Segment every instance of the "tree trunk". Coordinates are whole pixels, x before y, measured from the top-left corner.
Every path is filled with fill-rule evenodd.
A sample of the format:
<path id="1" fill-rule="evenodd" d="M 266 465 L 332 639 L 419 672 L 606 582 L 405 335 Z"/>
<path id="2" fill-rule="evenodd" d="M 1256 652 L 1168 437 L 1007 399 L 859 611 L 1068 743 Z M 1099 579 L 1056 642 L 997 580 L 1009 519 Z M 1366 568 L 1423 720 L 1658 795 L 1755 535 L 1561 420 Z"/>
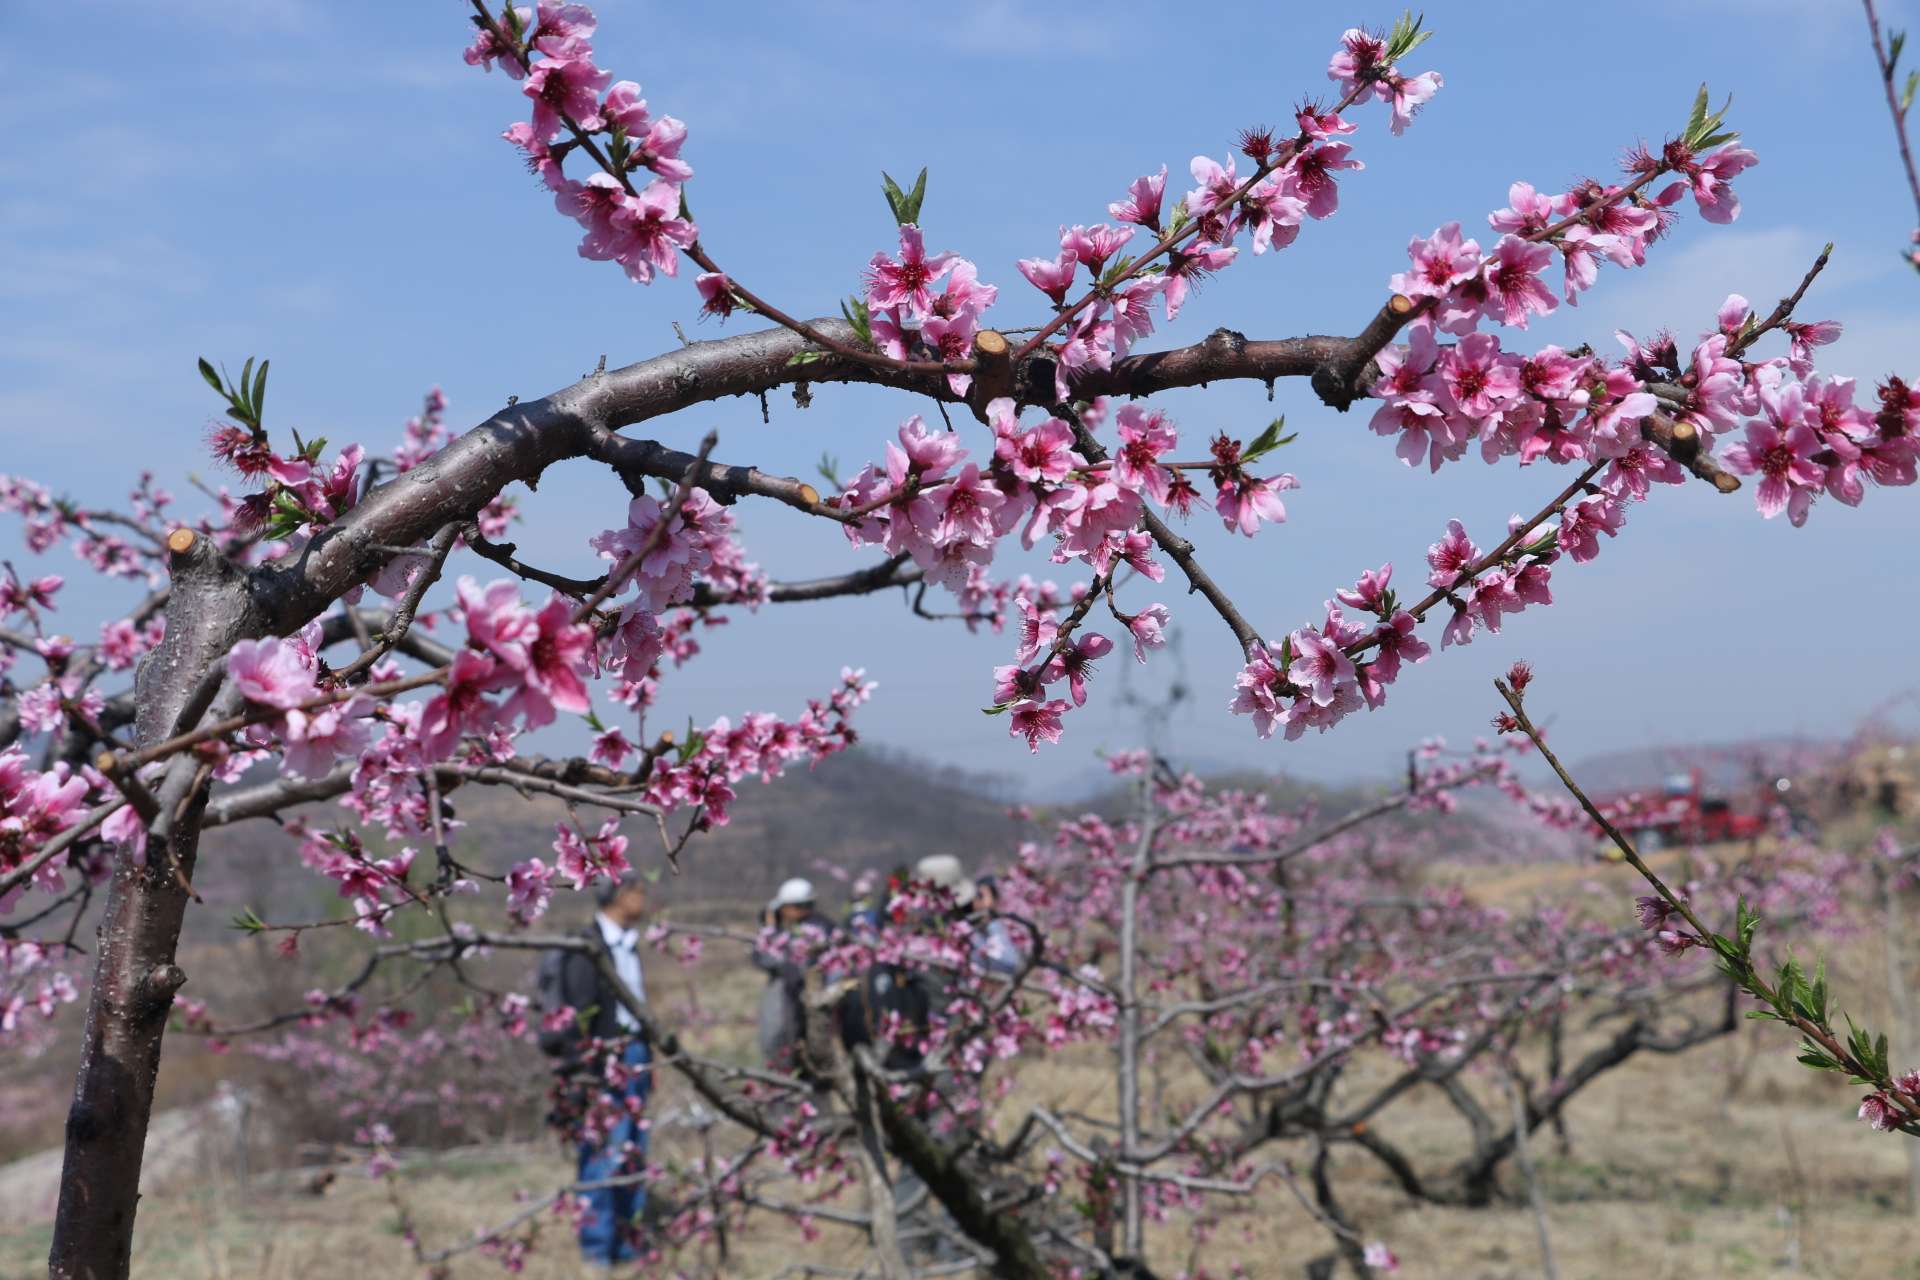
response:
<path id="1" fill-rule="evenodd" d="M 125 854 L 118 858 L 102 923 L 82 1049 L 67 1126 L 65 1155 L 49 1267 L 51 1280 L 124 1280 L 128 1276 L 140 1174 L 168 1012 L 187 975 L 175 964 L 178 937 L 189 893 L 208 788 L 199 760 L 191 753 L 172 758 L 155 792 L 156 808 L 144 866 Z M 136 681 L 137 739 L 142 747 L 163 741 L 185 722 L 225 713 L 240 701 L 231 691 L 215 699 L 204 674 L 223 665 L 245 622 L 247 603 L 237 571 L 207 539 L 181 529 L 170 539 L 172 586 L 164 642 L 143 662 Z"/>
<path id="2" fill-rule="evenodd" d="M 66 1129 L 66 1153 L 49 1267 L 52 1280 L 120 1280 L 128 1275 L 138 1187 L 165 1026 L 174 994 L 187 978 L 173 960 L 188 894 L 175 878 L 166 852 L 154 847 L 144 868 L 123 857 L 116 869 L 99 938 L 99 954 L 90 997 L 82 1055 Z M 204 798 L 202 787 L 170 838 L 169 848 L 185 876 L 191 877 Z"/>

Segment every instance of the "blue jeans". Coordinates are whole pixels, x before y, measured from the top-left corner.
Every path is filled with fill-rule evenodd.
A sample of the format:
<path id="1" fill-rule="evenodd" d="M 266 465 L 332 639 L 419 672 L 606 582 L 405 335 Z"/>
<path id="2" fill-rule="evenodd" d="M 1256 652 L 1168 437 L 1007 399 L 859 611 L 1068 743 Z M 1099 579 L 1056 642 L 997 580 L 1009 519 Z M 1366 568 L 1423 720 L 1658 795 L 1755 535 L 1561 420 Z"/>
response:
<path id="1" fill-rule="evenodd" d="M 645 1206 L 645 1185 L 637 1181 L 583 1192 L 591 1211 L 578 1230 L 582 1257 L 589 1262 L 613 1264 L 635 1258 L 630 1227 Z M 578 1148 L 578 1182 L 589 1183 L 634 1174 L 644 1169 L 648 1143 L 648 1130 L 636 1119 L 627 1115 L 613 1125 L 604 1146 L 582 1141 Z M 619 1096 L 637 1098 L 644 1104 L 652 1090 L 652 1072 L 648 1069 L 629 1081 L 621 1090 Z M 630 1067 L 651 1063 L 649 1046 L 636 1041 L 628 1044 L 621 1060 Z"/>

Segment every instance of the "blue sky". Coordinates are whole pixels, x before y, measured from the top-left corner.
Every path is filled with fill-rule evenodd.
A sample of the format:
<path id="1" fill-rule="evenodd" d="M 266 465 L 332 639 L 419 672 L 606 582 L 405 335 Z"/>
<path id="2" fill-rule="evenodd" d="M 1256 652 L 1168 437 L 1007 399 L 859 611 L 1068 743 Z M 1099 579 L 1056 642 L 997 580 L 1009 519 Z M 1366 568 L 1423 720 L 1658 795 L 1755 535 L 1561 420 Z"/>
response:
<path id="1" fill-rule="evenodd" d="M 185 498 L 212 407 L 193 359 L 273 358 L 270 425 L 386 448 L 430 384 L 446 388 L 454 427 L 570 383 L 604 354 L 616 366 L 674 346 L 673 321 L 704 337 L 689 277 L 644 289 L 574 254 L 576 236 L 497 134 L 522 114 L 515 84 L 465 67 L 462 4 L 190 0 L 166 4 L 81 2 L 13 14 L 0 137 L 0 465 L 86 501 L 111 500 L 143 465 Z M 964 252 L 1002 292 L 997 324 L 1029 323 L 1043 314 L 1012 260 L 1053 251 L 1059 223 L 1096 221 L 1136 174 L 1226 152 L 1241 126 L 1285 122 L 1302 94 L 1327 95 L 1324 65 L 1344 25 L 1391 21 L 1388 7 L 1105 4 L 1082 10 L 987 1 L 916 24 L 899 5 L 600 5 L 599 62 L 690 125 L 691 201 L 711 253 L 751 286 L 797 314 L 830 313 L 892 233 L 877 174 L 932 168 L 924 221 L 931 246 Z M 1454 218 L 1476 228 L 1516 178 L 1554 189 L 1679 126 L 1698 83 L 1735 96 L 1731 119 L 1762 159 L 1738 184 L 1745 212 L 1731 229 L 1687 218 L 1641 273 L 1603 272 L 1599 288 L 1531 336 L 1610 349 L 1612 329 L 1699 331 L 1729 290 L 1770 306 L 1830 239 L 1837 255 L 1801 313 L 1848 324 L 1825 366 L 1866 380 L 1915 367 L 1916 280 L 1895 258 L 1912 225 L 1859 9 L 1843 2 L 1626 3 L 1607 8 L 1451 3 L 1427 9 L 1436 36 L 1408 64 L 1442 71 L 1447 86 L 1404 138 L 1389 137 L 1380 108 L 1357 112 L 1365 172 L 1344 176 L 1341 212 L 1285 252 L 1237 265 L 1145 346 L 1182 345 L 1223 324 L 1257 337 L 1354 330 L 1374 310 L 1411 236 Z M 1659 493 L 1597 561 L 1556 574 L 1558 604 L 1408 672 L 1385 709 L 1298 744 L 1263 743 L 1224 710 L 1237 661 L 1231 636 L 1202 605 L 1165 591 L 1182 627 L 1181 659 L 1127 675 L 1143 693 L 1178 669 L 1197 695 L 1161 732 L 1180 754 L 1337 779 L 1386 772 L 1420 736 L 1476 734 L 1495 708 L 1489 678 L 1519 656 L 1533 660 L 1563 743 L 1578 754 L 1660 741 L 1843 730 L 1879 700 L 1878 674 L 1920 610 L 1899 585 L 1911 569 L 1920 493 L 1876 491 L 1859 511 L 1823 501 L 1801 531 L 1695 485 Z M 1219 428 L 1250 436 L 1278 409 L 1301 434 L 1281 460 L 1301 481 L 1287 526 L 1248 542 L 1196 517 L 1203 558 L 1268 634 L 1307 622 L 1331 590 L 1389 558 L 1409 577 L 1449 516 L 1489 540 L 1564 484 L 1561 473 L 1464 463 L 1432 476 L 1405 469 L 1359 414 L 1331 414 L 1300 384 L 1281 384 L 1272 409 L 1258 386 L 1164 396 L 1192 444 Z M 852 661 L 882 684 L 862 723 L 873 739 L 972 768 L 1050 782 L 1083 775 L 1093 750 L 1139 739 L 1112 660 L 1064 744 L 1032 763 L 979 708 L 1008 641 L 917 621 L 893 595 L 852 604 L 775 607 L 705 637 L 707 656 L 669 680 L 664 720 L 797 708 Z M 646 428 L 683 445 L 717 427 L 722 458 L 805 475 L 824 451 L 853 469 L 923 403 L 869 389 L 824 387 L 804 412 L 787 399 L 705 405 Z M 586 536 L 620 519 L 625 497 L 615 479 L 582 462 L 550 471 L 514 536 L 529 559 L 566 572 L 592 571 Z M 865 564 L 832 527 L 784 509 L 741 511 L 747 549 L 777 577 L 807 577 Z M 84 635 L 118 598 L 76 584 L 70 628 Z M 1882 19 L 1907 26 L 1915 7 L 1894 3 Z"/>

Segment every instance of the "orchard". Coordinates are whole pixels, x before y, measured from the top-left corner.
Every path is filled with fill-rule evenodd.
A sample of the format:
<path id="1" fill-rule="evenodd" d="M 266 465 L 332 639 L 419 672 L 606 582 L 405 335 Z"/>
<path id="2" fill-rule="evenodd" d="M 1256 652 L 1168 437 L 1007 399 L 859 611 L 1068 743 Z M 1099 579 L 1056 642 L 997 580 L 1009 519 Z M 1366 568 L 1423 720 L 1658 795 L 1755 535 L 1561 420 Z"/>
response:
<path id="1" fill-rule="evenodd" d="M 1230 636 L 1233 658 L 1181 678 L 1200 716 L 1266 747 L 1273 769 L 1448 673 L 1463 651 L 1582 604 L 1650 503 L 1708 502 L 1766 534 L 1913 500 L 1920 430 L 1920 371 L 1828 368 L 1843 323 L 1819 303 L 1831 252 L 1812 254 L 1784 297 L 1729 295 L 1680 334 L 1642 329 L 1556 346 L 1528 330 L 1737 223 L 1749 169 L 1797 162 L 1744 135 L 1721 84 L 1626 104 L 1617 156 L 1474 156 L 1491 199 L 1407 236 L 1367 293 L 1317 303 L 1330 333 L 1271 336 L 1229 313 L 1200 341 L 1169 347 L 1155 331 L 1210 306 L 1215 277 L 1260 276 L 1284 290 L 1290 259 L 1338 252 L 1342 206 L 1389 199 L 1362 171 L 1447 106 L 1447 41 L 1419 16 L 1277 14 L 1289 41 L 1324 44 L 1324 76 L 1274 91 L 1278 124 L 1189 120 L 1196 148 L 1137 173 L 1076 172 L 1087 195 L 1017 261 L 967 257 L 968 230 L 941 216 L 941 140 L 857 202 L 876 230 L 842 297 L 773 297 L 780 209 L 756 243 L 705 239 L 701 205 L 762 181 L 703 162 L 700 127 L 595 48 L 635 10 L 445 4 L 445 58 L 496 92 L 499 166 L 522 166 L 551 233 L 474 269 L 540 276 L 577 257 L 680 300 L 701 334 L 460 426 L 437 388 L 393 441 L 343 442 L 283 419 L 271 384 L 301 353 L 211 352 L 196 365 L 213 423 L 155 423 L 150 457 L 95 460 L 86 494 L 0 474 L 12 553 L 0 570 L 0 1047 L 50 1046 L 76 1060 L 49 1271 L 62 1280 L 136 1274 L 143 1158 L 163 1059 L 180 1038 L 261 1045 L 350 1121 L 401 1228 L 392 1248 L 426 1276 L 568 1255 L 602 1185 L 645 1185 L 650 1218 L 633 1232 L 637 1275 L 738 1275 L 737 1239 L 772 1230 L 794 1275 L 1093 1277 L 1249 1274 L 1208 1258 L 1258 1195 L 1282 1191 L 1315 1225 L 1258 1274 L 1383 1275 L 1424 1252 L 1356 1209 L 1331 1170 L 1355 1154 L 1409 1201 L 1465 1213 L 1528 1196 L 1554 1274 L 1536 1159 L 1579 1127 L 1579 1097 L 1616 1070 L 1746 1033 L 1817 1072 L 1841 1119 L 1902 1143 L 1920 1135 L 1920 1059 L 1901 1059 L 1815 959 L 1916 875 L 1897 821 L 1861 839 L 1815 836 L 1776 811 L 1742 856 L 1659 860 L 1632 808 L 1585 785 L 1550 726 L 1555 708 L 1604 695 L 1559 682 L 1548 645 L 1486 687 L 1477 718 L 1407 752 L 1405 777 L 1364 804 L 1327 814 L 1146 750 L 1107 753 L 1110 804 L 1045 807 L 1021 842 L 982 853 L 1005 867 L 990 907 L 957 881 L 847 871 L 872 909 L 859 924 L 786 933 L 665 918 L 642 930 L 651 965 L 752 946 L 790 967 L 803 1032 L 778 1064 L 707 1048 L 701 1017 L 621 980 L 611 954 L 555 921 L 647 872 L 666 887 L 731 820 L 743 794 L 851 751 L 876 688 L 862 629 L 842 622 L 830 670 L 773 657 L 852 601 L 898 594 L 924 626 L 972 633 L 975 695 L 928 719 L 998 725 L 1006 770 L 1096 745 L 1078 731 L 1127 667 L 1151 675 L 1202 629 Z M 571 1029 L 602 1065 L 544 1101 L 568 1150 L 666 1112 L 628 1087 L 637 1069 L 702 1144 L 515 1205 L 474 1205 L 471 1237 L 442 1241 L 416 1229 L 393 1154 L 402 1117 L 505 1104 L 515 1053 Z M 1515 514 L 1463 510 L 1408 547 L 1371 544 L 1306 600 L 1219 568 L 1221 548 L 1314 539 L 1288 446 L 1303 431 L 1359 433 L 1439 488 L 1472 467 L 1504 476 Z M 351 941 L 352 964 L 288 1010 L 241 1018 L 196 995 L 180 932 L 224 869 L 201 845 L 220 828 L 262 831 L 340 904 L 323 919 L 261 901 L 233 923 L 286 967 Z M 1580 902 L 1496 903 L 1426 877 L 1463 802 L 1601 863 Z M 803 477 L 756 465 L 752 436 L 707 430 L 706 407 L 782 392 L 815 414 L 847 383 L 896 393 L 855 460 Z M 681 725 L 657 708 L 723 622 L 800 686 L 780 706 L 720 705 Z M 1796 655 L 1778 679 L 1900 681 L 1896 634 L 1817 640 L 1823 621 L 1779 617 Z M 1314 421 L 1176 420 L 1162 393 L 1292 380 L 1312 392 Z M 504 860 L 472 844 L 461 806 L 489 788 L 564 809 L 545 846 Z M 833 530 L 845 552 L 813 578 L 770 578 L 740 529 L 747 510 Z M 566 480 L 601 530 L 555 563 L 516 543 L 523 489 Z M 620 995 L 617 1011 L 542 1001 L 531 975 L 546 954 L 576 958 Z M 1915 84 L 1869 3 L 1872 42 L 1920 218 L 1904 126 Z M 1629 681 L 1729 642 L 1617 633 Z M 1415 1099 L 1440 1099 L 1459 1122 L 1444 1156 L 1395 1134 Z M 917 1016 L 873 1006 L 873 973 L 929 993 Z M 1855 568 L 1892 583 L 1910 552 L 1863 540 Z M 826 147 L 854 122 L 825 117 L 763 145 Z M 1581 96 L 1611 110 L 1603 69 L 1571 66 Z M 489 319 L 472 336 L 510 363 L 515 347 Z M 111 617 L 68 605 L 96 577 Z M 568 328 L 562 287 L 541 327 Z M 632 339 L 581 332 L 584 351 Z"/>

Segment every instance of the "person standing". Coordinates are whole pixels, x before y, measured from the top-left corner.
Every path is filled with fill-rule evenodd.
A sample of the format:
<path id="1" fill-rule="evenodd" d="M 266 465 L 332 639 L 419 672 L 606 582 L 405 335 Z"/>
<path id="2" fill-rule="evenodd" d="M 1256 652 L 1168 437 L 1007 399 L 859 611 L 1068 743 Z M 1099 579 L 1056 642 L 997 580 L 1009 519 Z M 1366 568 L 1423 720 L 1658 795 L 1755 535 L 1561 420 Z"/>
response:
<path id="1" fill-rule="evenodd" d="M 628 1008 L 591 953 L 571 950 L 557 953 L 557 1000 L 576 1011 L 574 1026 L 542 1037 L 542 1048 L 560 1059 L 562 1115 L 579 1127 L 576 1181 L 591 1188 L 580 1193 L 590 1206 L 577 1231 L 582 1255 L 587 1264 L 609 1267 L 637 1258 L 638 1220 L 646 1205 L 646 1190 L 638 1176 L 645 1168 L 648 1144 L 647 1104 L 652 1090 L 651 1048 L 643 1026 Z M 599 908 L 585 935 L 608 961 L 620 986 L 642 1005 L 647 997 L 639 953 L 639 929 L 650 906 L 645 882 L 631 875 L 600 885 L 595 893 Z M 616 1113 L 610 1125 L 598 1123 L 609 1109 Z M 543 972 L 543 995 L 549 984 Z"/>
<path id="2" fill-rule="evenodd" d="M 830 920 L 817 910 L 817 895 L 811 882 L 800 877 L 784 881 L 763 912 L 761 942 L 753 949 L 752 962 L 770 976 L 762 995 L 758 1038 L 764 1064 L 775 1071 L 794 1071 L 801 1065 L 798 1057 L 806 1026 L 804 991 L 807 971 L 812 968 L 820 950 L 828 945 L 836 932 Z"/>

